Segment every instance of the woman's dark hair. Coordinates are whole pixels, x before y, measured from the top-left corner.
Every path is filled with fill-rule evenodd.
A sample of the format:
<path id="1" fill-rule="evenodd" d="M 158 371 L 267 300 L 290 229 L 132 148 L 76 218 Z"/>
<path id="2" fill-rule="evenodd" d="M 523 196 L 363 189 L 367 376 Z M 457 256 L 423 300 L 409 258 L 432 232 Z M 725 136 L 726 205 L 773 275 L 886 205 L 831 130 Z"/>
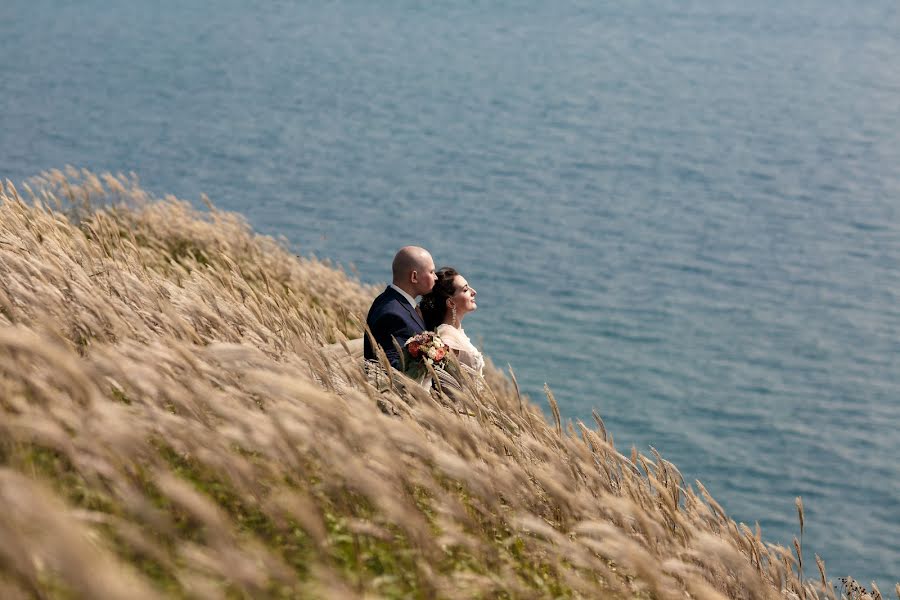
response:
<path id="1" fill-rule="evenodd" d="M 426 327 L 429 331 L 434 331 L 438 325 L 443 323 L 448 309 L 446 301 L 457 292 L 455 279 L 459 274 L 453 267 L 442 267 L 436 273 L 437 279 L 431 292 L 422 296 L 420 306 Z"/>

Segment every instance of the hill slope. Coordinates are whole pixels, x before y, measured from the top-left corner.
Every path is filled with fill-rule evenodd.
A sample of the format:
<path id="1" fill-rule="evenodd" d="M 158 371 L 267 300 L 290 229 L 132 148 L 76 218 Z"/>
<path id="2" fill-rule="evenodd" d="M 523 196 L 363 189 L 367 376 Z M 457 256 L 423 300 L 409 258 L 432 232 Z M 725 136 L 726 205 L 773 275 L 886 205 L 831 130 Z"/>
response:
<path id="1" fill-rule="evenodd" d="M 702 488 L 685 485 L 675 467 L 658 456 L 620 456 L 602 426 L 548 424 L 538 407 L 519 395 L 513 381 L 489 367 L 486 388 L 470 390 L 461 398 L 434 397 L 398 378 L 392 391 L 379 391 L 366 381 L 357 362 L 325 345 L 360 336 L 359 322 L 375 292 L 324 263 L 294 256 L 274 240 L 255 235 L 238 216 L 216 210 L 201 212 L 173 198 L 151 199 L 132 179 L 67 170 L 37 177 L 23 196 L 8 184 L 0 194 L 0 593 L 0 597 L 150 598 L 155 597 L 567 597 L 828 598 L 814 561 L 804 561 L 803 573 L 814 578 L 801 584 L 796 551 L 764 544 L 758 532 L 732 522 Z"/>

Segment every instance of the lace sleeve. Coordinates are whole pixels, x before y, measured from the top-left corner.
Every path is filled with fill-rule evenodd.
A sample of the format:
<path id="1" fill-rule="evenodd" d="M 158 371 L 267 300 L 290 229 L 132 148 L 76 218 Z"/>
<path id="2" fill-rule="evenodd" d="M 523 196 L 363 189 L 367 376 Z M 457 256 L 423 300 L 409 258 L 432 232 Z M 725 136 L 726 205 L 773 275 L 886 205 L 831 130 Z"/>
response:
<path id="1" fill-rule="evenodd" d="M 437 329 L 436 332 L 443 342 L 447 344 L 450 348 L 458 351 L 465 349 L 465 345 L 455 329 L 445 324 L 440 324 Z"/>
<path id="2" fill-rule="evenodd" d="M 438 327 L 436 332 L 447 345 L 452 349 L 457 352 L 460 363 L 471 368 L 475 372 L 480 376 L 482 373 L 484 362 L 483 357 L 481 353 L 471 342 L 464 332 L 457 329 L 449 325 L 443 324 Z"/>

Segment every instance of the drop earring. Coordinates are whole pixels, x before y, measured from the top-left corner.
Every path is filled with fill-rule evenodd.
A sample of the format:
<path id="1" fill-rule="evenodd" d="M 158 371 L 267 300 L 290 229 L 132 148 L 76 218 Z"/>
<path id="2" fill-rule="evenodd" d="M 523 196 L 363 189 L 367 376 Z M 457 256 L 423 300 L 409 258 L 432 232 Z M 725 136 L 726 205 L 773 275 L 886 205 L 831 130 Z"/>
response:
<path id="1" fill-rule="evenodd" d="M 457 315 L 457 311 L 455 305 L 452 305 L 451 308 L 452 322 L 454 327 L 458 327 Z"/>

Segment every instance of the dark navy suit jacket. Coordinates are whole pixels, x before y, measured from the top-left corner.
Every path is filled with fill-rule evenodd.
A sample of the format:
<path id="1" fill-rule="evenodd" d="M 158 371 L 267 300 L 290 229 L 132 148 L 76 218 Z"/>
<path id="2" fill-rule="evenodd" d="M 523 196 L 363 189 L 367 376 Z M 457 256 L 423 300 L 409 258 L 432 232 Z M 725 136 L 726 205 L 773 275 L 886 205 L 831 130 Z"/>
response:
<path id="1" fill-rule="evenodd" d="M 391 365 L 395 368 L 400 369 L 400 357 L 391 339 L 395 339 L 402 348 L 407 339 L 425 330 L 424 322 L 417 312 L 399 292 L 388 286 L 374 301 L 368 313 L 366 321 L 377 343 L 384 350 Z M 375 360 L 376 356 L 369 339 L 369 335 L 364 335 L 364 357 L 368 360 Z"/>

